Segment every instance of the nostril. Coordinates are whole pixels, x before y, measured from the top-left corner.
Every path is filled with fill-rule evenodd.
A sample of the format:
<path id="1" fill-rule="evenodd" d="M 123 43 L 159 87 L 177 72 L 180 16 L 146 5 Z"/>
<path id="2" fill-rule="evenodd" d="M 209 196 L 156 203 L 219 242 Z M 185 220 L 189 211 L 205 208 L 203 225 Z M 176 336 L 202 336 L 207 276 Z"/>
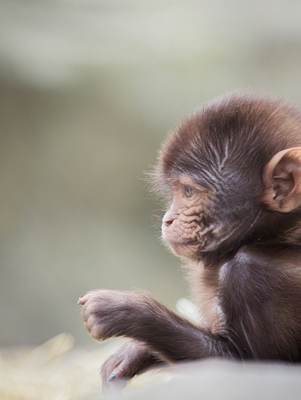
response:
<path id="1" fill-rule="evenodd" d="M 175 220 L 175 216 L 172 213 L 168 212 L 164 215 L 163 220 L 163 224 L 165 228 L 166 226 L 166 228 L 170 226 L 170 224 L 171 226 L 174 220 Z"/>
<path id="2" fill-rule="evenodd" d="M 165 213 L 165 214 L 162 221 L 162 225 L 166 228 L 170 227 L 174 221 L 177 217 L 177 215 L 172 211 L 170 210 Z"/>
<path id="3" fill-rule="evenodd" d="M 165 227 L 168 227 L 173 223 L 173 219 L 167 219 L 165 220 L 164 218 L 163 223 Z"/>

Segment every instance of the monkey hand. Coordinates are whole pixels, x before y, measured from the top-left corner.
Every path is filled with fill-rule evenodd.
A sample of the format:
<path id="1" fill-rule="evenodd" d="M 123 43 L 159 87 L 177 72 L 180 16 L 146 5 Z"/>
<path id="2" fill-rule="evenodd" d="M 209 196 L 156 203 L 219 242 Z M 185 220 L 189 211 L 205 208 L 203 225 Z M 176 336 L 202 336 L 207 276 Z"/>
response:
<path id="1" fill-rule="evenodd" d="M 134 341 L 129 341 L 124 344 L 117 353 L 113 354 L 104 364 L 101 371 L 103 392 L 119 391 L 123 389 L 130 378 L 145 371 L 149 367 L 156 363 L 162 362 L 142 343 Z"/>
<path id="2" fill-rule="evenodd" d="M 147 296 L 133 292 L 126 292 L 111 290 L 96 290 L 87 293 L 85 296 L 79 299 L 78 304 L 82 306 L 82 315 L 85 326 L 92 337 L 97 340 L 104 340 L 112 337 L 123 336 L 127 336 L 131 337 L 131 332 L 137 328 L 137 319 L 142 316 L 147 309 L 151 310 L 153 305 L 152 299 Z"/>

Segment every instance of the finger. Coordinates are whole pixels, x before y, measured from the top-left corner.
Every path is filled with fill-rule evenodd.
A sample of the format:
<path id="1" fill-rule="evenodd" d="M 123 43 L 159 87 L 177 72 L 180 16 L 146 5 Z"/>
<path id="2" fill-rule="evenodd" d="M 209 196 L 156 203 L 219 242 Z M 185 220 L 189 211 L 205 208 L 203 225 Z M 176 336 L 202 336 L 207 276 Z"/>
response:
<path id="1" fill-rule="evenodd" d="M 103 374 L 102 378 L 102 382 L 103 392 L 106 393 L 118 392 L 122 391 L 125 387 L 128 381 L 125 370 L 120 366 L 115 368 L 111 372 L 109 376 L 107 376 L 107 373 Z"/>
<path id="2" fill-rule="evenodd" d="M 89 295 L 87 294 L 85 295 L 84 296 L 79 298 L 77 304 L 79 305 L 83 305 L 88 301 L 89 297 Z"/>
<path id="3" fill-rule="evenodd" d="M 83 298 L 79 298 L 77 304 L 79 305 L 83 305 L 85 302 Z"/>

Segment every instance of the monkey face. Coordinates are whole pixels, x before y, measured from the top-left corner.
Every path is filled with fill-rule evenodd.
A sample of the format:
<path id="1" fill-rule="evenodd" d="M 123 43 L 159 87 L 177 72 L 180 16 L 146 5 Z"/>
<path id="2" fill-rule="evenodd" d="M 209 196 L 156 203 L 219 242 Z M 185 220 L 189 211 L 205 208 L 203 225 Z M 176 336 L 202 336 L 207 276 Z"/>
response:
<path id="1" fill-rule="evenodd" d="M 222 246 L 226 246 L 231 247 L 232 242 L 236 242 L 244 237 L 253 227 L 256 223 L 260 215 L 259 208 L 253 209 L 246 198 L 241 201 L 232 202 L 236 207 L 230 209 L 222 199 L 218 199 L 214 191 L 200 186 L 193 181 L 188 177 L 182 176 L 174 182 L 172 186 L 173 198 L 170 207 L 163 217 L 162 226 L 162 237 L 164 242 L 174 254 L 182 258 L 197 259 L 202 253 L 217 250 Z M 235 197 L 235 193 L 231 195 Z"/>
<path id="2" fill-rule="evenodd" d="M 300 116 L 293 108 L 270 98 L 249 95 L 245 96 L 234 93 L 210 103 L 187 118 L 173 131 L 169 134 L 160 151 L 157 165 L 153 175 L 154 189 L 163 198 L 172 194 L 171 204 L 163 219 L 162 230 L 163 242 L 177 255 L 184 258 L 200 259 L 208 252 L 225 253 L 239 246 L 247 240 L 261 240 L 269 231 L 273 236 L 287 227 L 281 213 L 295 211 L 301 204 L 301 180 L 297 172 L 301 163 L 300 130 Z M 287 134 L 288 127 L 291 134 Z"/>

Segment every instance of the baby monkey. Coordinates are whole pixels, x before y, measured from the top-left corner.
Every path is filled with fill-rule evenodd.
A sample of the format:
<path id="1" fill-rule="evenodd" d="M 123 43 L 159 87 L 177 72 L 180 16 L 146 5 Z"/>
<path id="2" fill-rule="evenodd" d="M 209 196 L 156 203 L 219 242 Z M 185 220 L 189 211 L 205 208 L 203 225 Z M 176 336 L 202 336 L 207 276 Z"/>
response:
<path id="1" fill-rule="evenodd" d="M 168 204 L 162 223 L 162 235 L 164 243 L 174 254 L 182 259 L 187 267 L 192 299 L 199 311 L 200 323 L 194 324 L 172 312 L 152 297 L 143 293 L 102 290 L 91 291 L 79 300 L 85 325 L 92 337 L 98 341 L 120 336 L 131 338 L 119 351 L 108 359 L 101 370 L 104 388 L 116 385 L 120 378 L 129 378 L 157 363 L 200 359 L 211 357 L 245 360 L 280 360 L 292 362 L 301 362 L 301 113 L 294 105 L 267 95 L 235 92 L 214 100 L 185 119 L 167 138 L 160 151 L 157 165 L 152 174 L 154 189 Z"/>

